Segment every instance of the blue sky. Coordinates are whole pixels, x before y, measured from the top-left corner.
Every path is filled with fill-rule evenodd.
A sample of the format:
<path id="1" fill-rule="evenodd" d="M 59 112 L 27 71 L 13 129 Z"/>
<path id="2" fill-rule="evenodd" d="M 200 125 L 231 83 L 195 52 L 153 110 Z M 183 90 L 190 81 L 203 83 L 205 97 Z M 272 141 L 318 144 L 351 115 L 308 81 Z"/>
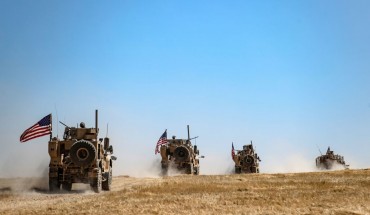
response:
<path id="1" fill-rule="evenodd" d="M 200 136 L 197 142 L 200 150 L 206 157 L 201 163 L 201 173 L 208 174 L 222 173 L 234 166 L 230 157 L 231 141 L 238 149 L 252 139 L 262 159 L 261 172 L 306 171 L 318 154 L 317 145 L 324 151 L 329 144 L 334 151 L 341 154 L 353 168 L 369 168 L 370 88 L 370 28 L 370 3 L 366 1 L 119 1 L 5 1 L 0 1 L 0 128 L 5 150 L 0 151 L 2 176 L 25 174 L 23 166 L 42 168 L 48 164 L 47 136 L 22 144 L 18 142 L 19 135 L 27 128 L 49 113 L 53 114 L 54 135 L 62 135 L 62 126 L 57 126 L 57 118 L 72 126 L 82 121 L 93 127 L 94 111 L 98 107 L 100 114 L 101 136 L 105 136 L 106 123 L 118 158 L 115 173 L 141 176 L 159 163 L 159 156 L 154 156 L 154 145 L 166 128 L 170 136 L 186 137 L 186 125 L 190 124 L 192 136 Z M 14 157 L 23 157 L 16 161 L 15 171 L 10 166 Z"/>

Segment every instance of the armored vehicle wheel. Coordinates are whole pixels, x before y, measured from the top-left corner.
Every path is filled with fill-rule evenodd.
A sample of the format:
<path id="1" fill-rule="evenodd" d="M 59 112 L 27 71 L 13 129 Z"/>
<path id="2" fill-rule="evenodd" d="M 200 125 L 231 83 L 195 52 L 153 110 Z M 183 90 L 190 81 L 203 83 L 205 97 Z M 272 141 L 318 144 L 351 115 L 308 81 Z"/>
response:
<path id="1" fill-rule="evenodd" d="M 104 173 L 105 182 L 104 180 L 102 183 L 102 189 L 108 191 L 112 190 L 111 189 L 112 179 L 112 169 L 110 168 L 109 172 Z"/>
<path id="2" fill-rule="evenodd" d="M 257 168 L 256 167 L 252 167 L 250 168 L 251 172 L 252 173 L 257 173 Z"/>
<path id="3" fill-rule="evenodd" d="M 50 192 L 55 192 L 60 190 L 60 185 L 61 187 L 60 181 L 59 183 L 58 178 L 53 177 L 49 177 L 49 188 Z"/>
<path id="4" fill-rule="evenodd" d="M 240 174 L 241 172 L 241 168 L 239 167 L 235 167 L 235 172 L 236 174 Z"/>
<path id="5" fill-rule="evenodd" d="M 62 189 L 65 191 L 71 191 L 72 189 L 72 183 L 63 183 L 62 185 Z"/>
<path id="6" fill-rule="evenodd" d="M 194 172 L 194 168 L 192 164 L 189 164 L 188 168 L 187 169 L 187 173 L 189 174 L 193 174 Z"/>
<path id="7" fill-rule="evenodd" d="M 97 175 L 96 177 L 91 179 L 90 184 L 90 185 L 94 191 L 94 192 L 99 193 L 101 192 L 102 186 L 102 175 L 101 170 L 102 169 L 98 168 Z"/>
<path id="8" fill-rule="evenodd" d="M 199 175 L 199 167 L 200 166 L 196 167 L 194 173 L 195 175 Z"/>
<path id="9" fill-rule="evenodd" d="M 168 167 L 169 166 L 165 165 L 162 164 L 161 172 L 162 176 L 167 176 L 168 174 Z"/>
<path id="10" fill-rule="evenodd" d="M 82 166 L 91 164 L 92 161 L 95 160 L 96 154 L 96 150 L 93 144 L 88 141 L 84 140 L 79 140 L 73 144 L 70 150 L 70 157 L 74 164 Z"/>

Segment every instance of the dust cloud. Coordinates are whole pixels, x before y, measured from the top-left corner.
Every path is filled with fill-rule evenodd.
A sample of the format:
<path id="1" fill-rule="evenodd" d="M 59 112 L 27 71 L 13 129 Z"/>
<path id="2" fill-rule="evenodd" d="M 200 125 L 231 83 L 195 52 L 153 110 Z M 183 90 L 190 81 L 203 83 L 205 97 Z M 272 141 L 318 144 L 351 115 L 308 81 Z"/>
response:
<path id="1" fill-rule="evenodd" d="M 314 158 L 310 159 L 303 155 L 295 153 L 290 153 L 289 156 L 280 156 L 276 157 L 276 156 L 267 157 L 261 161 L 260 165 L 260 172 L 263 173 L 289 173 L 310 172 L 317 171 L 315 164 Z"/>
<path id="2" fill-rule="evenodd" d="M 344 170 L 345 168 L 346 167 L 342 165 L 337 163 L 338 162 L 334 162 L 333 161 L 332 166 L 330 170 Z M 326 169 L 322 170 L 325 171 L 325 170 Z"/>
<path id="3" fill-rule="evenodd" d="M 47 192 L 49 188 L 48 187 L 48 179 L 47 175 L 48 173 L 48 169 L 40 169 L 38 170 L 42 172 L 41 177 L 26 177 L 6 178 L 1 180 L 0 183 L 0 191 L 7 191 L 15 193 L 23 193 L 28 192 L 26 193 L 35 192 Z"/>
<path id="4" fill-rule="evenodd" d="M 213 152 L 215 153 L 206 154 L 204 159 L 200 159 L 200 174 L 210 175 L 214 175 L 231 174 L 234 172 L 234 163 L 231 157 L 230 153 L 221 153 Z"/>
<path id="5" fill-rule="evenodd" d="M 131 177 L 136 177 L 140 178 L 145 177 L 162 177 L 161 160 L 160 155 L 153 155 L 149 153 L 146 157 L 145 155 L 142 157 L 136 155 L 141 153 L 139 152 L 136 153 L 138 154 L 132 153 L 125 155 L 119 155 L 117 161 L 114 162 L 113 173 L 115 175 L 127 175 Z M 231 174 L 234 169 L 234 164 L 229 156 L 221 153 L 205 154 L 205 158 L 199 158 L 200 168 L 200 175 L 210 175 Z M 178 175 L 183 173 L 177 169 L 175 165 L 170 165 L 167 176 L 173 176 Z"/>
<path id="6" fill-rule="evenodd" d="M 45 150 L 44 145 L 18 144 L 8 145 L 7 146 L 6 154 L 2 154 L 2 160 L 0 168 L 0 190 L 4 191 L 19 192 L 33 192 L 36 190 L 40 191 L 44 190 L 48 190 L 48 172 L 49 158 L 47 153 L 39 153 Z"/>
<path id="7" fill-rule="evenodd" d="M 145 161 L 135 163 L 135 165 L 131 165 L 123 166 L 123 168 L 118 168 L 115 175 L 123 175 L 121 174 L 127 175 L 131 177 L 142 178 L 146 177 L 153 178 L 157 178 L 162 177 L 161 160 L 160 158 L 155 158 L 153 159 L 148 159 L 148 160 L 144 162 Z M 174 176 L 182 174 L 173 163 L 170 163 L 170 165 L 168 169 L 167 176 Z"/>
<path id="8" fill-rule="evenodd" d="M 117 154 L 117 160 L 113 162 L 113 175 L 116 176 L 122 175 L 139 178 L 149 177 L 152 178 L 156 178 L 161 177 L 161 159 L 158 157 L 150 156 L 150 154 L 142 157 L 138 156 L 134 152 L 129 154 Z"/>

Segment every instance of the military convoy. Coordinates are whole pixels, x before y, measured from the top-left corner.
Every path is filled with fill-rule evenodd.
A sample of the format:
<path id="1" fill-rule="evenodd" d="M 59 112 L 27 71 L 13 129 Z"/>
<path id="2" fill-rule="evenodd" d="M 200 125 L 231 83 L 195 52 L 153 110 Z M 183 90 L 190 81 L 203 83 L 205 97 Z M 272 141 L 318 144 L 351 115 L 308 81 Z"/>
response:
<path id="1" fill-rule="evenodd" d="M 261 161 L 259 157 L 255 151 L 253 147 L 252 141 L 251 140 L 251 144 L 243 146 L 243 150 L 235 150 L 237 151 L 236 155 L 233 148 L 232 150 L 233 152 L 232 157 L 235 164 L 235 172 L 236 174 L 247 173 L 259 173 L 259 162 Z"/>
<path id="2" fill-rule="evenodd" d="M 49 187 L 50 191 L 56 191 L 62 189 L 66 191 L 71 191 L 73 183 L 84 183 L 89 184 L 94 191 L 98 193 L 103 189 L 108 191 L 111 189 L 113 160 L 117 160 L 115 156 L 112 156 L 113 152 L 113 147 L 110 143 L 108 137 L 98 139 L 99 128 L 98 127 L 98 110 L 95 111 L 95 128 L 85 128 L 85 125 L 82 121 L 79 128 L 74 127 L 70 127 L 61 122 L 65 127 L 64 135 L 62 141 L 57 137 L 52 138 L 49 142 L 48 147 L 48 151 L 50 156 L 49 173 Z"/>
<path id="3" fill-rule="evenodd" d="M 112 175 L 113 161 L 117 159 L 113 154 L 113 146 L 111 145 L 108 137 L 98 139 L 99 130 L 98 125 L 98 109 L 95 112 L 95 127 L 90 128 L 86 128 L 82 121 L 79 127 L 70 127 L 61 122 L 65 127 L 63 138 L 62 140 L 57 137 L 51 138 L 51 118 L 48 122 L 50 125 L 50 140 L 48 144 L 48 152 L 50 156 L 49 173 L 49 187 L 50 191 L 59 191 L 61 188 L 66 191 L 71 191 L 73 183 L 82 183 L 89 184 L 94 191 L 98 193 L 102 190 L 110 191 L 112 182 Z M 199 175 L 200 169 L 199 158 L 204 158 L 204 156 L 199 156 L 199 150 L 196 144 L 194 146 L 191 141 L 199 137 L 190 138 L 190 134 L 189 125 L 187 127 L 188 139 L 178 139 L 174 136 L 167 140 L 167 130 L 163 134 L 157 144 L 156 153 L 160 153 L 162 158 L 161 163 L 162 175 L 167 175 L 170 168 L 176 169 L 182 173 L 194 175 Z M 248 173 L 259 173 L 259 163 L 261 160 L 255 151 L 252 141 L 250 145 L 244 145 L 242 150 L 235 150 L 232 144 L 232 158 L 235 164 L 235 174 Z M 317 157 L 315 161 L 317 169 L 333 169 L 336 165 L 348 169 L 343 156 L 336 154 L 328 148 L 326 154 Z"/>
<path id="4" fill-rule="evenodd" d="M 175 167 L 179 172 L 187 174 L 195 175 L 199 175 L 199 150 L 196 145 L 192 145 L 191 140 L 195 139 L 198 137 L 190 138 L 189 124 L 187 127 L 188 131 L 188 139 L 178 139 L 174 136 L 168 140 L 166 144 L 161 145 L 160 152 L 162 159 L 161 161 L 162 175 L 167 175 L 169 168 Z"/>
<path id="5" fill-rule="evenodd" d="M 349 169 L 349 165 L 346 165 L 345 161 L 343 156 L 336 154 L 334 154 L 334 151 L 330 150 L 330 148 L 329 146 L 325 155 L 318 156 L 315 161 L 316 161 L 316 166 L 318 169 L 325 170 L 325 169 L 328 170 L 332 169 L 337 166 L 337 167 L 341 167 L 345 169 Z"/>

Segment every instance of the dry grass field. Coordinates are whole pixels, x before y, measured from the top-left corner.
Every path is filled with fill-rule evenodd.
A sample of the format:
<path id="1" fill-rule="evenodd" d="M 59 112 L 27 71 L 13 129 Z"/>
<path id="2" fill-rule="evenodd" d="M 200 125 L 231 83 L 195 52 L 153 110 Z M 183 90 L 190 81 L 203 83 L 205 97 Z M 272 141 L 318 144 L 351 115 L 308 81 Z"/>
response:
<path id="1" fill-rule="evenodd" d="M 316 172 L 310 173 L 241 175 L 193 176 L 184 175 L 160 178 L 134 178 L 121 176 L 113 178 L 113 191 L 96 194 L 88 190 L 85 185 L 74 185 L 72 193 L 60 193 L 56 194 L 48 193 L 46 189 L 47 180 L 25 179 L 0 179 L 0 214 L 370 214 L 370 170 L 344 170 L 342 171 Z"/>

